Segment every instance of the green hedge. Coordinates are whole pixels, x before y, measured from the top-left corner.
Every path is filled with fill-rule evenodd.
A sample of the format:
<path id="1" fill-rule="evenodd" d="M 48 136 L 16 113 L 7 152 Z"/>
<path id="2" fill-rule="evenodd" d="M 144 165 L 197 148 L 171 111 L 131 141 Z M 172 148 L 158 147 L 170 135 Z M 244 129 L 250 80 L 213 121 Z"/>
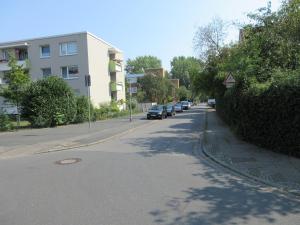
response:
<path id="1" fill-rule="evenodd" d="M 89 103 L 89 99 L 85 96 L 79 96 L 77 97 L 76 98 L 76 116 L 74 120 L 74 123 L 82 123 L 86 121 L 88 121 L 89 117 L 89 106 L 90 104 L 90 110 L 91 120 L 94 120 L 93 113 L 94 115 L 94 108 L 91 102 Z"/>
<path id="2" fill-rule="evenodd" d="M 254 87 L 242 92 L 235 88 L 227 91 L 224 97 L 217 99 L 217 112 L 234 130 L 246 140 L 258 145 L 276 150 L 288 154 L 300 156 L 300 75 L 274 82 L 266 88 L 260 88 Z"/>
<path id="3" fill-rule="evenodd" d="M 0 131 L 6 131 L 13 130 L 14 128 L 12 123 L 8 115 L 3 113 L 4 112 L 0 112 Z"/>
<path id="4" fill-rule="evenodd" d="M 63 79 L 56 76 L 52 76 L 47 78 L 33 82 L 31 84 L 26 91 L 22 103 L 22 113 L 28 120 L 33 127 L 51 127 L 64 124 L 68 124 L 74 121 L 76 114 L 76 101 L 75 96 L 72 90 L 68 85 Z"/>

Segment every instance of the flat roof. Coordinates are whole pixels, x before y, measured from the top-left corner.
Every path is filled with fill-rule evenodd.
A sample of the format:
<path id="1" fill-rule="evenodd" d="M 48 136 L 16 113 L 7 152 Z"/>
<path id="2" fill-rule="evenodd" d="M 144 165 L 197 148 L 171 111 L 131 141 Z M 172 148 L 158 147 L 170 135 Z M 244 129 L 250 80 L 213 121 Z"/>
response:
<path id="1" fill-rule="evenodd" d="M 12 42 L 13 43 L 16 43 L 24 44 L 24 42 L 37 40 L 51 38 L 55 38 L 68 36 L 80 34 L 87 34 L 102 42 L 107 45 L 119 52 L 123 52 L 122 51 L 113 45 L 108 42 L 87 31 L 84 31 L 80 32 L 70 33 L 57 35 L 45 36 L 41 37 L 33 38 L 18 40 L 9 41 L 5 42 L 1 42 L 0 45 L 1 46 L 5 45 L 6 46 L 10 46 Z M 19 44 L 15 44 L 17 45 Z"/>

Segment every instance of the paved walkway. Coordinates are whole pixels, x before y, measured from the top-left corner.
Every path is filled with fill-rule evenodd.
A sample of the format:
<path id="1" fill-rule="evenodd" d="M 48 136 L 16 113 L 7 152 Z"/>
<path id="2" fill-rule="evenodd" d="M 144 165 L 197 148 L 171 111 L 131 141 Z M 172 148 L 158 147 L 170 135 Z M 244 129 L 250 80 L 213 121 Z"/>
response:
<path id="1" fill-rule="evenodd" d="M 146 120 L 144 114 L 133 115 L 133 122 L 130 123 L 128 118 L 119 118 L 102 121 L 93 122 L 90 129 L 88 123 L 63 126 L 54 128 L 34 129 L 28 129 L 11 132 L 0 133 L 0 159 L 46 152 L 53 151 L 57 151 L 65 149 L 89 145 L 101 142 L 102 141 L 116 136 L 140 126 L 146 125 L 151 122 Z"/>
<path id="2" fill-rule="evenodd" d="M 252 145 L 238 139 L 230 130 L 219 118 L 214 110 L 208 108 L 207 113 L 207 128 L 204 135 L 203 148 L 204 153 L 210 157 L 215 161 L 226 167 L 231 169 L 238 173 L 249 177 L 256 180 L 288 192 L 300 196 L 300 159 L 277 153 Z"/>

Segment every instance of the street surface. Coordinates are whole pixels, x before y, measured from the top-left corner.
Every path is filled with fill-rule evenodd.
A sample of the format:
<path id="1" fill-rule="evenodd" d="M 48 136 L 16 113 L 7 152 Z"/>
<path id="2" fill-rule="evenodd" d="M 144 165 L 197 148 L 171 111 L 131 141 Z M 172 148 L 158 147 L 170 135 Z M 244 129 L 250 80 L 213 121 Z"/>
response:
<path id="1" fill-rule="evenodd" d="M 248 224 L 299 224 L 300 218 L 300 202 L 295 199 L 281 195 L 267 188 L 233 175 L 204 156 L 201 150 L 201 141 L 200 137 L 204 128 L 204 109 L 195 108 L 168 119 L 154 122 L 123 135 L 93 146 L 58 152 L 5 159 L 0 161 L 0 225 L 150 225 L 154 224 L 169 225 Z M 62 159 L 79 159 L 72 164 L 62 164 L 74 161 L 68 160 L 59 163 Z"/>

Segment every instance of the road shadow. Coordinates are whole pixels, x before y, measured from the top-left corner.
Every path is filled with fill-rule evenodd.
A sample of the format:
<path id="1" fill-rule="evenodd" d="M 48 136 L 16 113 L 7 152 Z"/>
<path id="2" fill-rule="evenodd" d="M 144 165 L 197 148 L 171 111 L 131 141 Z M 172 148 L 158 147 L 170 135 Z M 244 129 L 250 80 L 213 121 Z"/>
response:
<path id="1" fill-rule="evenodd" d="M 140 147 L 140 149 L 146 149 L 137 154 L 148 157 L 154 156 L 158 154 L 173 153 L 177 153 L 190 155 L 194 155 L 193 151 L 193 147 L 199 140 L 199 135 L 203 126 L 201 117 L 203 117 L 204 113 L 197 109 L 198 110 L 189 110 L 182 114 L 165 120 L 181 120 L 184 122 L 172 124 L 165 129 L 157 131 L 151 133 L 150 137 L 144 138 L 138 138 L 132 139 L 129 144 Z"/>
<path id="2" fill-rule="evenodd" d="M 147 150 L 137 153 L 144 157 L 154 157 L 159 154 L 172 153 L 186 154 L 194 157 L 199 165 L 199 171 L 192 176 L 208 181 L 199 187 L 195 186 L 189 187 L 182 191 L 183 197 L 174 196 L 166 200 L 165 205 L 152 210 L 148 213 L 153 217 L 154 224 L 173 225 L 204 225 L 219 224 L 223 225 L 252 224 L 253 221 L 258 224 L 291 224 L 287 222 L 282 223 L 283 220 L 288 221 L 290 217 L 294 222 L 297 217 L 300 221 L 300 202 L 295 199 L 290 199 L 277 193 L 266 187 L 242 179 L 238 179 L 230 174 L 217 168 L 203 156 L 195 155 L 193 149 L 196 145 L 203 128 L 203 109 L 198 108 L 176 116 L 174 119 L 182 119 L 182 123 L 172 124 L 165 129 L 157 132 L 151 133 L 150 138 L 144 138 L 134 139 L 131 144 Z"/>
<path id="3" fill-rule="evenodd" d="M 241 180 L 233 179 L 229 176 L 224 175 L 224 173 L 220 173 L 208 167 L 205 170 L 194 176 L 201 176 L 209 180 L 212 185 L 197 188 L 193 187 L 187 189 L 183 191 L 185 197 L 179 199 L 175 197 L 168 200 L 162 209 L 155 209 L 149 213 L 154 217 L 155 224 L 174 225 L 200 225 L 222 224 L 226 225 L 251 224 L 255 220 L 257 224 L 296 224 L 294 223 L 283 223 L 278 221 L 278 217 L 285 217 L 287 222 L 291 216 L 295 217 L 290 221 L 295 221 L 297 216 L 299 220 L 300 206 L 300 201 L 288 199 L 286 197 L 275 194 L 266 190 L 262 190 L 247 184 Z M 180 214 L 171 218 L 168 215 Z M 178 202 L 175 204 L 170 204 L 170 202 Z M 200 207 L 206 205 L 205 209 Z M 184 206 L 180 210 L 180 205 Z"/>

